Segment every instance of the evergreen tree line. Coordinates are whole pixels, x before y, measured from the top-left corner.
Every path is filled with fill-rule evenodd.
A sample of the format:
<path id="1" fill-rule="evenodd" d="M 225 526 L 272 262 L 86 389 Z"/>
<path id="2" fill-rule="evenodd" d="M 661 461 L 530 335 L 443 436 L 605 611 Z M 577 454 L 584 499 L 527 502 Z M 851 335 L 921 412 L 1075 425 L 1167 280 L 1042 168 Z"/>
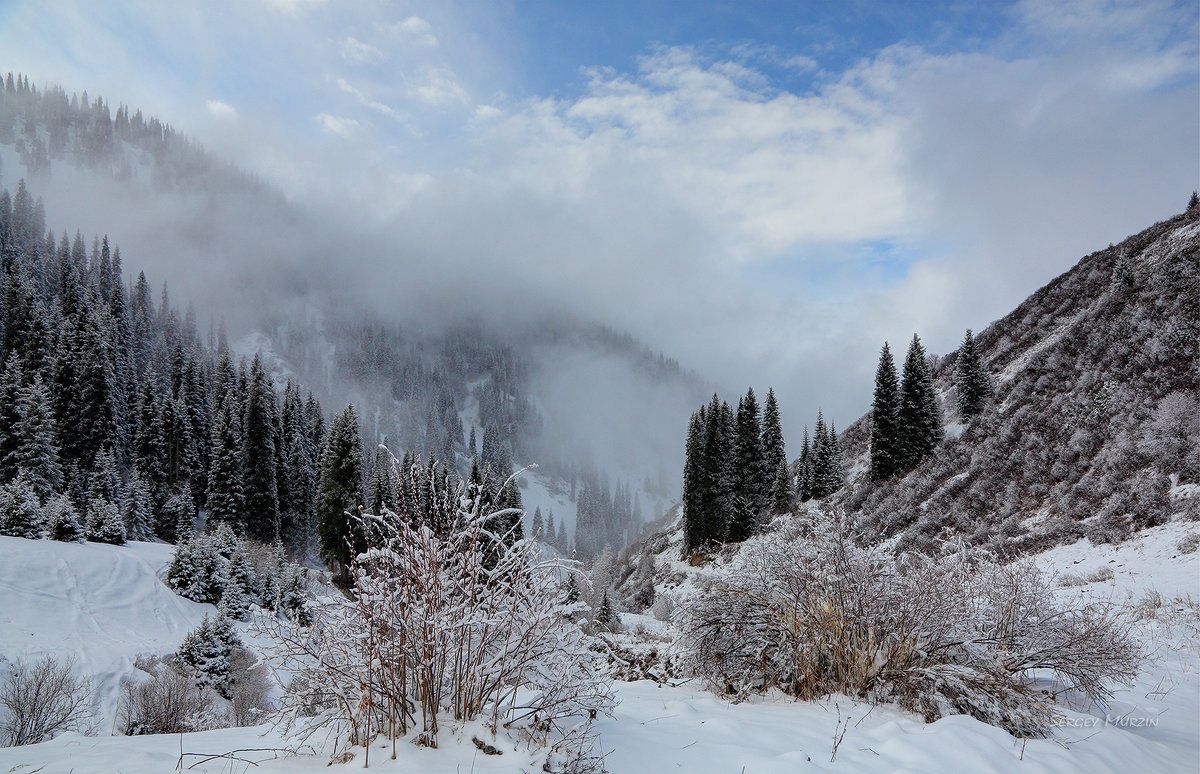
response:
<path id="1" fill-rule="evenodd" d="M 642 519 L 640 503 L 630 485 L 618 481 L 610 487 L 605 477 L 592 466 L 588 466 L 581 478 L 576 494 L 577 513 L 573 551 L 581 557 L 591 558 L 600 554 L 606 546 L 618 551 L 633 540 L 640 528 Z M 558 547 L 565 552 L 567 545 L 564 523 L 562 527 L 562 544 Z"/>
<path id="2" fill-rule="evenodd" d="M 909 471 L 931 455 L 944 436 L 941 412 L 933 383 L 932 366 L 918 336 L 914 333 L 899 378 L 888 344 L 884 343 L 876 373 L 874 396 L 870 417 L 870 474 L 873 481 L 880 482 Z M 968 329 L 958 352 L 955 370 L 958 414 L 964 423 L 983 411 L 993 395 L 992 385 L 971 330 Z"/>
<path id="3" fill-rule="evenodd" d="M 770 389 L 761 414 L 754 391 L 751 387 L 739 401 L 736 411 L 714 394 L 710 402 L 694 413 L 690 419 L 686 444 L 682 502 L 684 510 L 685 551 L 689 553 L 717 543 L 743 541 L 758 529 L 760 517 L 770 508 L 785 509 L 791 498 L 791 475 L 788 469 L 776 398 Z"/>
<path id="4" fill-rule="evenodd" d="M 353 558 L 367 547 L 368 537 L 357 514 L 381 515 L 389 511 L 409 520 L 413 526 L 423 524 L 442 536 L 455 527 L 456 514 L 478 502 L 482 513 L 503 512 L 491 530 L 509 544 L 524 538 L 522 500 L 516 480 L 510 480 L 511 462 L 502 473 L 494 473 L 491 465 L 474 455 L 468 477 L 460 476 L 452 462 L 437 460 L 432 452 L 423 460 L 416 452 L 408 451 L 397 461 L 383 443 L 370 453 L 364 452 L 359 418 L 353 404 L 332 419 L 320 460 L 315 505 L 320 555 L 346 583 Z"/>
<path id="5" fill-rule="evenodd" d="M 4 487 L 0 517 L 8 534 L 60 534 L 68 539 L 81 528 L 92 538 L 116 541 L 157 538 L 172 542 L 188 536 L 201 509 L 214 526 L 226 524 L 237 534 L 268 543 L 280 540 L 290 551 L 305 552 L 312 535 L 318 452 L 323 447 L 324 424 L 319 403 L 292 381 L 279 396 L 259 357 L 235 365 L 222 331 L 203 344 L 192 308 L 182 314 L 171 304 L 165 283 L 158 304 L 143 272 L 126 285 L 120 253 L 103 237 L 87 246 L 81 234 L 57 238 L 46 229 L 41 201 L 35 202 L 21 180 L 14 195 L 0 190 L 0 486 Z M 37 510 L 42 514 L 33 524 L 19 525 Z"/>
<path id="6" fill-rule="evenodd" d="M 841 489 L 844 483 L 844 472 L 840 445 L 834 424 L 830 422 L 827 427 L 822 413 L 819 409 L 811 440 L 807 426 L 805 427 L 795 487 L 795 495 L 798 500 L 805 501 L 824 498 Z"/>
<path id="7" fill-rule="evenodd" d="M 571 553 L 571 545 L 564 520 L 555 521 L 553 510 L 549 510 L 544 518 L 540 506 L 535 508 L 531 524 L 531 536 L 553 547 L 562 554 L 567 555 Z M 640 519 L 640 514 L 635 514 L 635 518 Z"/>

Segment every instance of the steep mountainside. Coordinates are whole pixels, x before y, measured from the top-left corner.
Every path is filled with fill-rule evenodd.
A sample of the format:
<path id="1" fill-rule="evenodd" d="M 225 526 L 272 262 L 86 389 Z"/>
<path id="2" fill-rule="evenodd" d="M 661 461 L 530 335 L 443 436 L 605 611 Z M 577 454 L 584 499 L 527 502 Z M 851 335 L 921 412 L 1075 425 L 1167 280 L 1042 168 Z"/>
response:
<path id="1" fill-rule="evenodd" d="M 850 471 L 849 483 L 837 498 L 869 539 L 899 537 L 899 548 L 931 549 L 941 539 L 959 535 L 1006 552 L 1041 549 L 1085 535 L 1095 542 L 1121 541 L 1132 531 L 1171 520 L 1178 514 L 1200 519 L 1200 458 L 1197 392 L 1200 376 L 1200 213 L 1194 209 L 1090 255 L 978 335 L 977 339 L 996 391 L 992 404 L 965 425 L 955 423 L 955 352 L 935 363 L 934 372 L 948 435 L 933 455 L 905 476 L 873 485 L 868 474 L 869 414 L 848 428 L 842 438 Z"/>

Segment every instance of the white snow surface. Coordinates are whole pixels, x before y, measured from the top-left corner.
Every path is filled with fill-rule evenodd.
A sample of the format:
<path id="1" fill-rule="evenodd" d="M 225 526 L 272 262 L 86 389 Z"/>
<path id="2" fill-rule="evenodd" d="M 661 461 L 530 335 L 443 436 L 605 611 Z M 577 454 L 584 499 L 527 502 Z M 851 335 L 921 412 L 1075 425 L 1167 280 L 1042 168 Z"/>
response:
<path id="1" fill-rule="evenodd" d="M 870 706 L 842 696 L 819 702 L 799 702 L 779 694 L 733 705 L 693 681 L 673 686 L 645 681 L 617 684 L 620 701 L 615 717 L 598 723 L 608 771 L 615 774 L 676 771 L 704 774 L 812 771 L 945 773 L 972 772 L 1196 772 L 1200 766 L 1200 633 L 1194 619 L 1170 617 L 1200 595 L 1200 554 L 1181 552 L 1179 542 L 1200 530 L 1195 522 L 1176 522 L 1146 531 L 1123 544 L 1097 547 L 1084 541 L 1047 552 L 1037 560 L 1049 570 L 1086 577 L 1105 567 L 1114 571 L 1111 579 L 1062 587 L 1061 594 L 1137 600 L 1154 588 L 1164 600 L 1159 617 L 1136 625 L 1150 658 L 1135 686 L 1120 689 L 1108 709 L 1079 705 L 1064 708 L 1065 722 L 1050 739 L 1024 741 L 965 716 L 951 716 L 930 724 L 892 706 Z M 158 579 L 171 547 L 146 543 L 120 547 L 0 538 L 0 652 L 6 658 L 78 652 L 80 664 L 111 681 L 130 668 L 136 652 L 172 650 L 209 607 L 177 598 Z M 170 736 L 120 737 L 66 734 L 41 745 L 0 749 L 0 772 L 147 774 L 174 770 L 181 752 L 219 754 L 235 751 L 258 766 L 223 758 L 199 763 L 201 756 L 185 756 L 184 769 L 197 772 L 314 772 L 327 770 L 330 749 L 283 756 L 271 749 L 288 745 L 270 726 Z M 480 723 L 444 727 L 439 750 L 429 750 L 401 741 L 395 762 L 384 744 L 371 748 L 370 768 L 390 773 L 539 772 L 544 756 L 502 737 L 495 741 Z M 487 757 L 475 748 L 473 736 L 498 746 L 504 755 Z M 639 621 L 661 635 L 665 623 L 624 615 L 627 626 Z M 347 766 L 362 767 L 363 749 Z"/>

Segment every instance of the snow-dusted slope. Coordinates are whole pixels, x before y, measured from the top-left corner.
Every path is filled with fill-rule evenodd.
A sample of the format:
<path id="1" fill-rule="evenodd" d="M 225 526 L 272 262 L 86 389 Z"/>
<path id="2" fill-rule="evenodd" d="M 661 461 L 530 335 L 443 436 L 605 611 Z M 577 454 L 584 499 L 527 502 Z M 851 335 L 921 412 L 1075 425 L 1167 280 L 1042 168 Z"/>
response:
<path id="1" fill-rule="evenodd" d="M 110 733 L 121 681 L 136 672 L 133 662 L 139 653 L 173 653 L 187 632 L 197 626 L 212 606 L 195 603 L 174 594 L 158 577 L 171 558 L 174 546 L 142 542 L 119 546 L 92 543 L 78 544 L 0 537 L 0 668 L 20 659 L 35 659 L 48 654 L 62 660 L 75 658 L 78 672 L 94 676 L 101 733 Z"/>

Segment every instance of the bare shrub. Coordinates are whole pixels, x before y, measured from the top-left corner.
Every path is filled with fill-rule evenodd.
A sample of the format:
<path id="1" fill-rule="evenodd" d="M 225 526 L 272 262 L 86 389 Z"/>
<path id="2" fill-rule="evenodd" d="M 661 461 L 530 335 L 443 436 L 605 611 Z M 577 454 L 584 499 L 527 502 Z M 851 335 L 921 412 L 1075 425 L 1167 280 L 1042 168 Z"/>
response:
<path id="1" fill-rule="evenodd" d="M 931 719 L 949 713 L 966 713 L 1020 735 L 1042 735 L 1054 713 L 1051 697 L 1031 690 L 1026 676 L 1033 670 L 1050 669 L 1068 686 L 1101 703 L 1110 696 L 1108 683 L 1135 678 L 1140 653 L 1116 609 L 1096 604 L 1066 610 L 1057 606 L 1049 581 L 1030 563 L 999 565 L 987 554 L 962 548 L 943 557 L 907 553 L 896 558 L 881 549 L 856 547 L 844 536 L 839 518 L 814 524 L 797 522 L 780 535 L 747 541 L 737 561 L 704 593 L 683 609 L 684 643 L 693 653 L 697 672 L 736 697 L 773 686 L 807 700 L 841 692 L 866 698 L 898 701 Z"/>
<path id="2" fill-rule="evenodd" d="M 91 710 L 93 696 L 91 679 L 73 677 L 75 662 L 73 658 L 62 662 L 48 655 L 33 663 L 22 660 L 16 662 L 7 678 L 0 687 L 0 706 L 5 710 L 0 725 L 0 731 L 8 747 L 40 743 L 65 730 L 78 730 L 90 732 Z"/>
<path id="3" fill-rule="evenodd" d="M 263 722 L 271 709 L 269 697 L 272 684 L 266 666 L 258 661 L 252 652 L 242 647 L 235 647 L 230 655 L 229 681 L 227 692 L 231 707 L 231 715 L 230 719 L 235 726 L 251 726 Z"/>
<path id="4" fill-rule="evenodd" d="M 1177 541 L 1176 550 L 1183 554 L 1187 554 L 1196 552 L 1197 548 L 1200 548 L 1200 533 L 1193 533 Z"/>
<path id="5" fill-rule="evenodd" d="M 139 682 L 129 681 L 123 685 L 118 707 L 117 719 L 121 733 L 128 735 L 179 733 L 204 730 L 218 726 L 219 722 L 215 715 L 213 693 L 195 686 L 192 678 L 177 664 L 156 660 L 138 663 L 138 667 L 150 673 L 150 678 Z"/>
<path id="6" fill-rule="evenodd" d="M 286 727 L 308 736 L 322 729 L 352 745 L 364 744 L 380 733 L 394 742 L 412 731 L 418 743 L 436 747 L 442 721 L 486 718 L 494 734 L 501 726 L 533 745 L 549 747 L 553 771 L 569 768 L 568 761 L 591 760 L 591 723 L 598 714 L 610 714 L 615 702 L 608 677 L 589 648 L 591 641 L 563 612 L 561 581 L 563 563 L 541 560 L 537 542 L 491 531 L 514 513 L 510 510 L 483 514 L 480 496 L 468 497 L 460 489 L 455 523 L 443 529 L 388 512 L 363 518 L 369 548 L 357 557 L 351 570 L 355 584 L 349 597 L 328 598 L 316 606 L 311 627 L 273 618 L 260 623 L 280 646 L 271 654 L 280 682 L 287 686 L 278 719 Z"/>

